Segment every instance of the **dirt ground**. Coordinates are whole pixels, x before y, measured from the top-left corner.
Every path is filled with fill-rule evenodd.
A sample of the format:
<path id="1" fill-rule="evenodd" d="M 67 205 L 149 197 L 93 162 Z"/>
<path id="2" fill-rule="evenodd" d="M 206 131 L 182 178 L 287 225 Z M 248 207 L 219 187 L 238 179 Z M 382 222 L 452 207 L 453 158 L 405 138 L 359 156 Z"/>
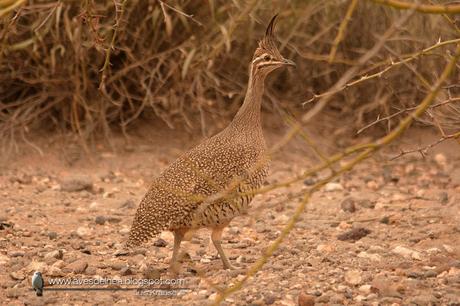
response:
<path id="1" fill-rule="evenodd" d="M 169 278 L 166 269 L 172 253 L 172 234 L 166 232 L 146 245 L 127 255 L 123 250 L 134 213 L 152 178 L 157 175 L 182 152 L 200 141 L 182 131 L 139 130 L 128 146 L 123 145 L 123 137 L 115 137 L 116 151 L 98 148 L 90 156 L 68 144 L 61 145 L 51 137 L 47 140 L 38 140 L 43 156 L 27 145 L 22 148 L 28 152 L 2 161 L 0 168 L 0 299 L 4 305 L 40 305 L 45 304 L 74 305 L 150 304 L 173 305 L 204 305 L 213 302 L 217 291 L 243 277 L 244 269 L 251 266 L 271 242 L 278 236 L 299 203 L 298 192 L 312 184 L 326 172 L 297 185 L 257 196 L 248 215 L 236 218 L 224 233 L 223 246 L 230 258 L 241 270 L 225 271 L 210 240 L 208 230 L 199 230 L 190 240 L 183 243 L 183 263 L 178 277 L 185 280 L 181 290 L 160 291 L 178 293 L 171 297 L 162 296 L 156 291 L 114 290 L 128 286 L 111 283 L 112 290 L 75 290 L 85 285 L 47 285 L 50 279 L 89 279 L 108 280 Z M 404 137 L 404 141 L 368 160 L 315 194 L 292 233 L 270 260 L 241 290 L 226 300 L 227 305 L 297 305 L 300 299 L 301 305 L 393 305 L 460 305 L 460 146 L 454 142 L 446 142 L 439 146 L 425 159 L 416 154 L 389 161 L 402 148 L 410 148 L 434 138 L 427 130 L 414 130 Z M 300 141 L 295 141 L 274 158 L 268 183 L 281 182 L 318 162 Z M 30 287 L 33 271 L 42 271 L 46 285 L 43 297 L 37 297 Z M 266 134 L 271 144 L 282 134 L 281 130 L 269 128 Z M 74 290 L 52 290 L 63 286 Z M 335 142 L 329 141 L 324 147 L 332 146 Z"/>

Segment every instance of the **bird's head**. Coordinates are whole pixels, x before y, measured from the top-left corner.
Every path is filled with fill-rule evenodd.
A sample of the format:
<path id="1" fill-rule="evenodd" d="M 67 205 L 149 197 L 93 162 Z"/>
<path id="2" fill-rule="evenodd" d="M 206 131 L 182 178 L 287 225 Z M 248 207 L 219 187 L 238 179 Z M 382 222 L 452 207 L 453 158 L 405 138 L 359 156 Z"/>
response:
<path id="1" fill-rule="evenodd" d="M 255 52 L 252 60 L 251 67 L 251 73 L 253 76 L 258 75 L 266 76 L 272 71 L 278 68 L 285 66 L 291 66 L 295 67 L 297 65 L 292 61 L 283 57 L 280 53 L 276 45 L 275 40 L 274 31 L 277 14 L 271 20 L 268 26 L 264 37 L 259 43 L 258 47 Z"/>
<path id="2" fill-rule="evenodd" d="M 42 276 L 41 272 L 37 271 L 35 273 L 34 271 L 34 276 Z"/>

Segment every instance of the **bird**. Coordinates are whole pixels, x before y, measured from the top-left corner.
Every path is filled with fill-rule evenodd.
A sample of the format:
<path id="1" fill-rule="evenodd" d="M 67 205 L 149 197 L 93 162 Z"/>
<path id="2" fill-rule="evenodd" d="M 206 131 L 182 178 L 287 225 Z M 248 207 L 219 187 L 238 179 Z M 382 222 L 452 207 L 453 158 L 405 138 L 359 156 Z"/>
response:
<path id="1" fill-rule="evenodd" d="M 137 208 L 126 245 L 130 248 L 141 245 L 162 232 L 168 230 L 174 234 L 173 254 L 170 263 L 170 271 L 176 271 L 180 245 L 186 234 L 200 228 L 210 228 L 211 238 L 225 269 L 237 269 L 230 262 L 221 245 L 222 233 L 234 217 L 247 213 L 250 203 L 254 197 L 254 192 L 261 187 L 267 176 L 270 162 L 261 124 L 261 106 L 264 89 L 264 81 L 268 74 L 281 67 L 296 66 L 293 61 L 285 58 L 281 55 L 276 45 L 274 30 L 277 14 L 268 23 L 264 37 L 260 40 L 250 63 L 248 85 L 242 105 L 229 125 L 219 133 L 205 140 L 189 151 L 183 154 L 171 164 L 154 180 Z"/>
<path id="2" fill-rule="evenodd" d="M 42 296 L 43 294 L 44 281 L 42 276 L 41 272 L 35 271 L 32 277 L 32 287 L 36 293 L 37 296 Z"/>

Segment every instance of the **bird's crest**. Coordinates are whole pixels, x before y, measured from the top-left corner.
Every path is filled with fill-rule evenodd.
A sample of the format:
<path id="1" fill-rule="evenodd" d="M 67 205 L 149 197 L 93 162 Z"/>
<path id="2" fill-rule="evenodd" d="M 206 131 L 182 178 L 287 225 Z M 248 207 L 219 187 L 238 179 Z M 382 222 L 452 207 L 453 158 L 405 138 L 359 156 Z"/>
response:
<path id="1" fill-rule="evenodd" d="M 274 31 L 278 14 L 277 14 L 272 17 L 272 18 L 270 22 L 267 27 L 264 38 L 259 42 L 259 48 L 263 49 L 272 53 L 277 56 L 281 56 L 275 43 L 276 41 L 274 34 Z"/>

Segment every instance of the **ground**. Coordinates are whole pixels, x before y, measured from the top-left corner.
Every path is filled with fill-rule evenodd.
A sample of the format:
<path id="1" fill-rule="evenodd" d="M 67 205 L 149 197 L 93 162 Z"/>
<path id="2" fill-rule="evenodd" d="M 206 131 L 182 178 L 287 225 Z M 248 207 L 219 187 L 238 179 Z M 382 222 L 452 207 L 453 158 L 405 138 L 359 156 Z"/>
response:
<path id="1" fill-rule="evenodd" d="M 179 131 L 159 131 L 139 132 L 130 145 L 123 145 L 122 137 L 115 137 L 115 151 L 97 147 L 86 153 L 54 143 L 41 142 L 42 156 L 27 144 L 21 147 L 29 153 L 6 158 L 0 169 L 0 298 L 7 305 L 74 304 L 111 305 L 115 302 L 121 304 L 201 305 L 213 302 L 217 291 L 243 277 L 244 269 L 250 267 L 279 234 L 299 203 L 300 193 L 328 172 L 322 173 L 299 184 L 257 196 L 248 214 L 235 219 L 224 233 L 223 246 L 232 261 L 243 269 L 230 271 L 224 270 L 206 230 L 197 231 L 191 239 L 183 244 L 182 268 L 178 276 L 186 282 L 179 287 L 188 289 L 173 297 L 153 295 L 154 291 L 142 291 L 144 295 L 137 295 L 134 290 L 92 291 L 57 291 L 52 289 L 66 286 L 46 285 L 43 297 L 37 297 L 30 287 L 33 271 L 41 271 L 46 283 L 53 278 L 115 280 L 169 278 L 166 269 L 172 252 L 172 235 L 166 232 L 146 245 L 127 254 L 123 249 L 137 205 L 148 188 L 149 182 L 183 151 L 197 143 L 201 138 Z M 456 142 L 442 144 L 425 159 L 415 153 L 390 162 L 399 149 L 417 145 L 419 140 L 426 142 L 426 130 L 416 130 L 404 136 L 406 140 L 368 160 L 315 194 L 295 228 L 263 268 L 238 292 L 225 300 L 228 305 L 320 305 L 460 305 L 460 155 Z M 318 162 L 297 140 L 274 157 L 268 183 L 281 182 Z M 272 144 L 282 133 L 276 129 L 268 129 L 267 137 Z M 66 287 L 76 288 L 85 286 L 73 284 Z M 112 284 L 113 289 L 127 286 Z"/>

